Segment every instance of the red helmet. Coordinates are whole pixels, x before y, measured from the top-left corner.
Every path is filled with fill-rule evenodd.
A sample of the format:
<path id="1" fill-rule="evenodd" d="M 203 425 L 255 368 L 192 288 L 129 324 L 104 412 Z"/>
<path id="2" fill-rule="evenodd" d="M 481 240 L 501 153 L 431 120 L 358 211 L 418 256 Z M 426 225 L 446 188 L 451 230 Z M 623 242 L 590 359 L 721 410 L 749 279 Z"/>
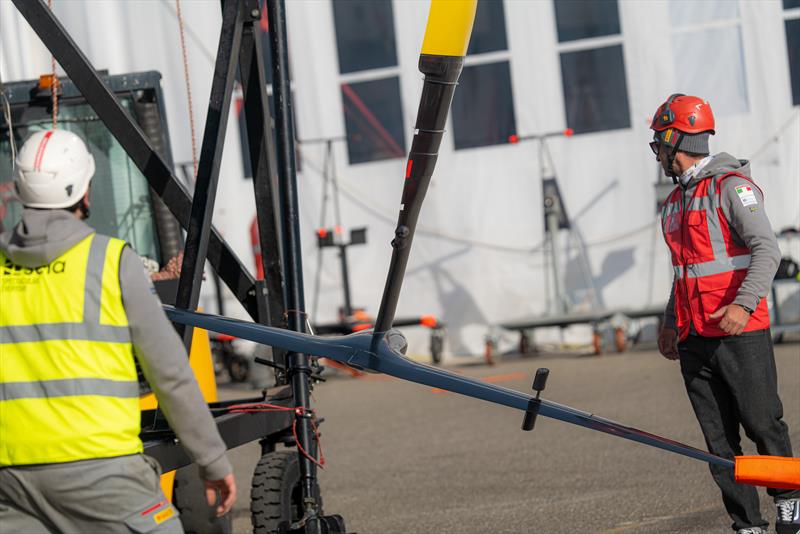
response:
<path id="1" fill-rule="evenodd" d="M 708 102 L 698 97 L 676 93 L 670 96 L 658 109 L 653 117 L 650 128 L 658 133 L 671 128 L 687 134 L 696 134 L 706 132 L 715 133 L 715 123 L 713 113 Z"/>

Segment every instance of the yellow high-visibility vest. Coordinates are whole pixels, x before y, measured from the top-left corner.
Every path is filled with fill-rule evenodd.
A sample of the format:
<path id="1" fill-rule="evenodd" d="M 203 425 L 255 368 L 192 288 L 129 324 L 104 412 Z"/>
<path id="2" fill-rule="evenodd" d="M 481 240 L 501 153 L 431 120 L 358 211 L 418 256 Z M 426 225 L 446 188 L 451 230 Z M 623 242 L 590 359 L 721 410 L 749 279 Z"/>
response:
<path id="1" fill-rule="evenodd" d="M 36 268 L 17 266 L 0 251 L 0 465 L 18 465 L 65 462 L 85 459 L 111 457 L 142 452 L 138 398 L 139 391 L 128 320 L 123 306 L 119 277 L 120 257 L 126 242 L 93 233 L 50 263 Z"/>

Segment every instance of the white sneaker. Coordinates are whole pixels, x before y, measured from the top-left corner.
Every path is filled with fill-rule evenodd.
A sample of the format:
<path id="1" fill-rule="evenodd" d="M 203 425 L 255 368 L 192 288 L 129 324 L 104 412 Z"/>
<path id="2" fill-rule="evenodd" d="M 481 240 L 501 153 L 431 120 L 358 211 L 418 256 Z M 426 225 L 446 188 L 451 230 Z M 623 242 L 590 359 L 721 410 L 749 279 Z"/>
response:
<path id="1" fill-rule="evenodd" d="M 746 528 L 737 530 L 737 534 L 767 534 L 762 528 L 758 527 L 748 527 L 750 528 Z"/>
<path id="2" fill-rule="evenodd" d="M 790 499 L 780 500 L 776 502 L 777 513 L 775 526 L 778 533 L 783 534 L 784 532 L 794 534 L 800 532 L 800 499 L 794 498 Z"/>

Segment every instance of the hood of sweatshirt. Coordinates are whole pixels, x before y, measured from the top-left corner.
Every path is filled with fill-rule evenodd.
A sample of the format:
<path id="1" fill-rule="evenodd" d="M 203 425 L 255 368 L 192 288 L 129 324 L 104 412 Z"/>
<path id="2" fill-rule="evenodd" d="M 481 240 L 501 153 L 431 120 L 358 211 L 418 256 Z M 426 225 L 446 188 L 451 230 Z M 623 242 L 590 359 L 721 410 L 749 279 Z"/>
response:
<path id="1" fill-rule="evenodd" d="M 38 267 L 50 263 L 79 242 L 94 232 L 92 228 L 69 212 L 62 210 L 50 210 L 24 209 L 22 215 L 22 219 L 14 228 L 0 235 L 0 249 L 14 264 L 32 268 Z"/>
<path id="2" fill-rule="evenodd" d="M 713 157 L 687 185 L 687 188 L 692 188 L 700 181 L 711 176 L 715 176 L 732 172 L 736 172 L 745 176 L 751 179 L 751 174 L 749 161 L 745 160 L 740 160 L 725 152 L 721 152 L 713 156 Z"/>

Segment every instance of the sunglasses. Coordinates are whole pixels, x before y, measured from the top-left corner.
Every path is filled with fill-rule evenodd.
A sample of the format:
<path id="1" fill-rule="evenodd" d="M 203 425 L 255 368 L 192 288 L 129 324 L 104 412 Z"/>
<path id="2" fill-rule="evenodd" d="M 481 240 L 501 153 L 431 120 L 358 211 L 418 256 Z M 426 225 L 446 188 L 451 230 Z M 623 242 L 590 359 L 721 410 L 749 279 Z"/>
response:
<path id="1" fill-rule="evenodd" d="M 660 147 L 660 143 L 656 141 L 653 141 L 649 143 L 649 145 L 651 149 L 656 156 L 658 156 Z"/>

